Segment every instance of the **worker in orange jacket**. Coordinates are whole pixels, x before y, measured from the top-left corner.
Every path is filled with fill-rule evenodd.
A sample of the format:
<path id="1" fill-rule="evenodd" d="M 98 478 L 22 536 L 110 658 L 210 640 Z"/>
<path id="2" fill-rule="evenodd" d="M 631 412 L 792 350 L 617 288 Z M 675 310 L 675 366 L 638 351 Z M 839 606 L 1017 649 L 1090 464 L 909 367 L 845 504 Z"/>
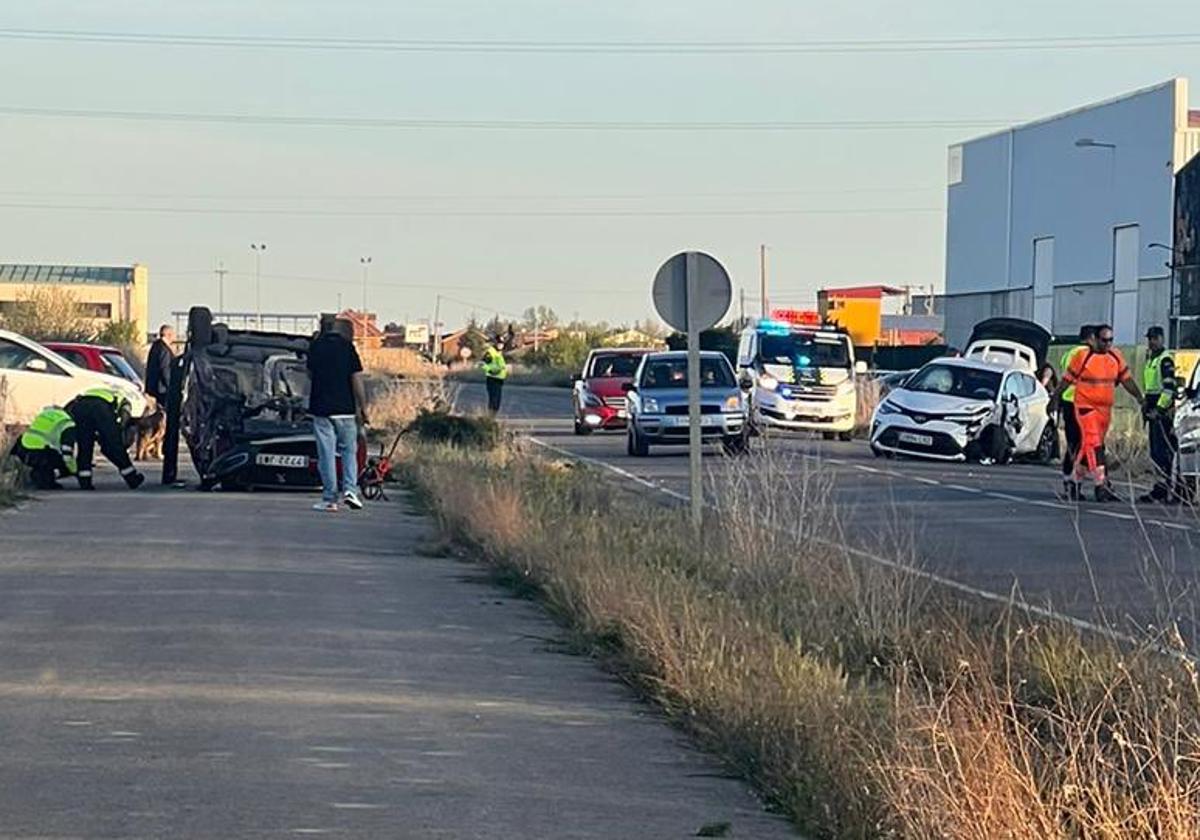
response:
<path id="1" fill-rule="evenodd" d="M 1114 336 L 1111 325 L 1099 325 L 1097 330 L 1094 348 L 1073 355 L 1056 392 L 1056 397 L 1072 385 L 1075 390 L 1075 408 L 1081 439 L 1073 480 L 1067 484 L 1069 498 L 1080 499 L 1082 478 L 1090 473 L 1095 486 L 1095 500 L 1100 503 L 1119 500 L 1109 484 L 1105 462 L 1105 439 L 1111 422 L 1116 385 L 1120 384 L 1141 404 L 1143 397 L 1120 351 L 1113 346 Z"/>

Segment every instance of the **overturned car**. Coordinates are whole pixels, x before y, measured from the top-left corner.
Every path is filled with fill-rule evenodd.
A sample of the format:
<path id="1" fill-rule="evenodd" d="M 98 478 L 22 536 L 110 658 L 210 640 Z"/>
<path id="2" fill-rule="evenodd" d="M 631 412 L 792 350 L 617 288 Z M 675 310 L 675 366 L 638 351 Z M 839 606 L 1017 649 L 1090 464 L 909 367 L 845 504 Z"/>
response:
<path id="1" fill-rule="evenodd" d="M 164 479 L 172 479 L 179 434 L 185 440 L 202 488 L 243 489 L 262 487 L 314 488 L 320 486 L 316 444 L 308 403 L 310 381 L 306 361 L 310 336 L 255 330 L 237 330 L 213 321 L 209 309 L 195 306 L 189 313 L 187 346 L 173 366 L 168 403 L 168 436 Z M 359 440 L 359 469 L 365 460 L 365 441 Z"/>

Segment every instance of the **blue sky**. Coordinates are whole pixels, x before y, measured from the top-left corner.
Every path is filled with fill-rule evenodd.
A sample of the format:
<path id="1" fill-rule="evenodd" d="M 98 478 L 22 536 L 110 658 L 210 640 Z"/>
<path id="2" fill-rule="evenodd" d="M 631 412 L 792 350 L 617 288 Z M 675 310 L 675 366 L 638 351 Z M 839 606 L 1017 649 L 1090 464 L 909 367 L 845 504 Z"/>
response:
<path id="1" fill-rule="evenodd" d="M 945 147 L 998 126 L 981 124 L 1037 117 L 1182 75 L 1200 85 L 1200 50 L 1194 45 L 1142 49 L 797 55 L 463 54 L 225 48 L 0 40 L 1 108 L 433 119 L 715 122 L 970 120 L 982 125 L 898 130 L 624 132 L 395 129 L 129 121 L 0 115 L 0 261 L 146 263 L 151 267 L 153 318 L 198 302 L 216 304 L 215 264 L 225 261 L 227 309 L 253 307 L 251 241 L 265 242 L 263 297 L 266 310 L 305 312 L 361 302 L 360 256 L 373 258 L 368 303 L 387 320 L 429 318 L 440 290 L 446 322 L 545 303 L 563 315 L 626 322 L 650 315 L 649 282 L 659 263 L 679 249 L 704 248 L 725 262 L 735 282 L 757 295 L 757 245 L 768 243 L 774 301 L 805 306 L 821 286 L 869 283 L 940 285 L 943 271 Z M 0 30 L 55 30 L 347 38 L 561 41 L 785 41 L 1125 35 L 1200 30 L 1191 2 L 1148 2 L 1136 8 L 1114 2 L 900 3 L 723 2 L 579 2 L 443 0 L 397 4 L 373 0 L 222 2 L 39 0 L 0 11 Z"/>

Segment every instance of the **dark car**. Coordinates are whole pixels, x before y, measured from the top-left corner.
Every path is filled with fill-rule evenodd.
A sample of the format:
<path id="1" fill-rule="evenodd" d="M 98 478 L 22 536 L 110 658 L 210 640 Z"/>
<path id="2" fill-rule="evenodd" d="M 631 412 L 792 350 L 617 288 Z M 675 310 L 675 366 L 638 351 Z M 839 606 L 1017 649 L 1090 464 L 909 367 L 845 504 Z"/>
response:
<path id="1" fill-rule="evenodd" d="M 223 324 L 213 324 L 210 310 L 198 306 L 189 313 L 188 342 L 172 377 L 169 411 L 178 411 L 176 420 L 204 488 L 243 489 L 257 487 L 315 488 L 320 486 L 315 438 L 308 403 L 310 381 L 306 361 L 311 336 L 253 330 L 234 330 Z M 360 440 L 358 457 L 360 470 L 365 460 L 365 442 Z"/>

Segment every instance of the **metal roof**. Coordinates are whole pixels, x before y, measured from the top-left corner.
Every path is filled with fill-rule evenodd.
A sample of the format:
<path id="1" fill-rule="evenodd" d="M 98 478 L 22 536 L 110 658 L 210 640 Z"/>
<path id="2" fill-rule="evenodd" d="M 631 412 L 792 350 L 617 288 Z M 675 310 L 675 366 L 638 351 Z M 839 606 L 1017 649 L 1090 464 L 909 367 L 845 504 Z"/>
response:
<path id="1" fill-rule="evenodd" d="M 95 284 L 124 285 L 133 283 L 134 267 L 115 267 L 59 265 L 0 264 L 0 283 L 18 283 Z"/>

